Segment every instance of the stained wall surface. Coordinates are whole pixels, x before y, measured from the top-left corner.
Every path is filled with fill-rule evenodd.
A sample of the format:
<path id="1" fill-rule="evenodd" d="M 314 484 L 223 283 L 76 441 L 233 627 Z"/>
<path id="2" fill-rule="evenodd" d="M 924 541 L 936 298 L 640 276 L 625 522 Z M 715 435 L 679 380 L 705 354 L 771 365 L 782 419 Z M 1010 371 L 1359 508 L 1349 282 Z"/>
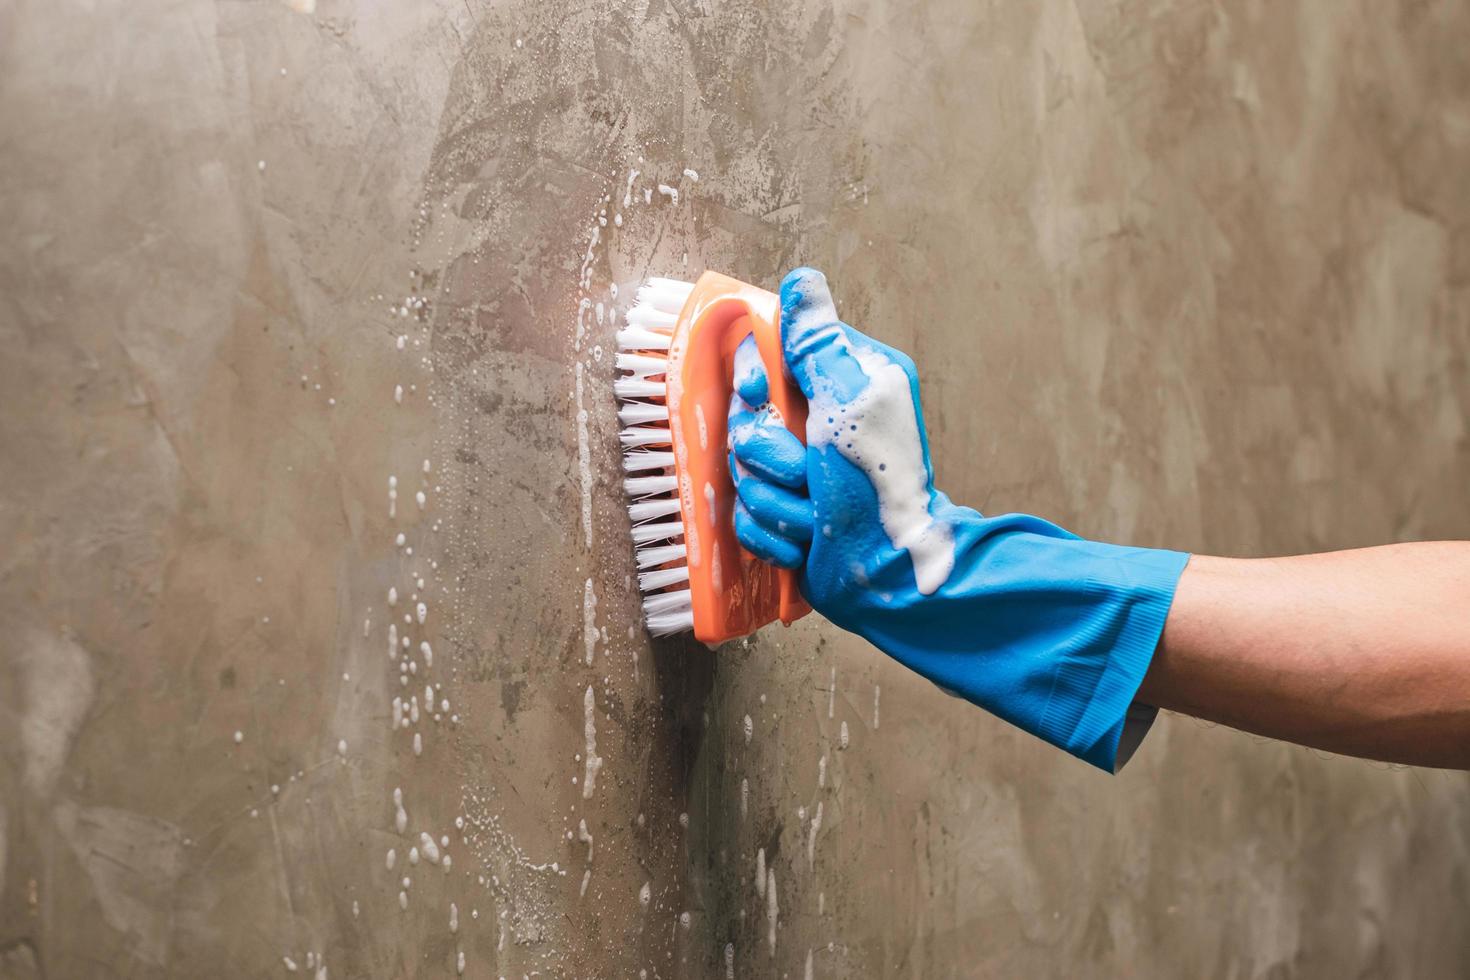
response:
<path id="1" fill-rule="evenodd" d="M 880 2 L 876 0 L 421 3 L 11 0 L 0 4 L 0 970 L 0 977 L 434 977 L 1420 976 L 1470 974 L 1470 785 L 1465 776 L 1338 759 L 1166 717 L 1120 777 L 1102 776 L 939 692 L 816 618 L 711 651 L 642 634 L 620 490 L 610 348 L 614 325 L 641 277 L 716 268 L 769 286 L 797 262 L 827 269 L 848 319 L 916 357 L 940 486 L 985 511 L 1029 510 L 1101 539 L 1245 556 L 1469 535 L 1470 8 L 1462 2 Z"/>

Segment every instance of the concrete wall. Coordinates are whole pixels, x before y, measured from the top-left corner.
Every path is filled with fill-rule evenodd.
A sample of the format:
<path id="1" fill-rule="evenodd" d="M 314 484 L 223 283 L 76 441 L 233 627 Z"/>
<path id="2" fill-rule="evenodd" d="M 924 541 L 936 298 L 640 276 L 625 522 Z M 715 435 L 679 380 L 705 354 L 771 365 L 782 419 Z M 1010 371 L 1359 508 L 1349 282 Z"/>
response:
<path id="1" fill-rule="evenodd" d="M 642 635 L 617 468 L 609 321 L 644 275 L 719 269 L 769 285 L 798 261 L 827 269 L 849 319 L 916 356 L 941 487 L 984 510 L 1028 509 L 1100 538 L 1240 555 L 1470 535 L 1467 360 L 1470 343 L 1470 11 L 1464 3 L 935 2 L 691 0 L 556 3 L 131 0 L 68 5 L 10 0 L 0 7 L 0 977 L 263 977 L 327 967 L 330 977 L 452 976 L 462 952 L 464 976 L 1464 976 L 1470 969 L 1470 786 L 1464 776 L 1337 759 L 1167 717 L 1121 777 L 1101 776 L 939 692 L 815 618 L 711 652 Z M 437 865 L 408 858 L 421 834 L 449 838 Z M 407 684 L 388 652 L 390 624 L 416 660 Z M 419 700 L 418 724 L 392 730 L 393 698 Z"/>

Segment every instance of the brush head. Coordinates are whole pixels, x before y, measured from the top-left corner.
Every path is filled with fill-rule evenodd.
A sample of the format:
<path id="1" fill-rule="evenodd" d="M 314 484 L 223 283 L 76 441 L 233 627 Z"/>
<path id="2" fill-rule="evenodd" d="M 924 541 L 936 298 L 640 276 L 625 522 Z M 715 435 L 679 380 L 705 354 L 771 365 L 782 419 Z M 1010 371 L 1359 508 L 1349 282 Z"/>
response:
<path id="1" fill-rule="evenodd" d="M 662 278 L 648 279 L 638 292 L 617 340 L 615 392 L 619 400 L 626 489 L 647 629 L 656 636 L 693 630 L 697 639 L 711 645 L 746 634 L 777 618 L 788 623 L 808 611 L 792 573 L 763 564 L 739 546 L 732 527 L 737 497 L 729 469 L 725 428 L 732 390 L 733 355 L 740 342 L 754 335 L 772 383 L 770 407 L 800 439 L 805 429 L 805 404 L 795 386 L 784 378 L 776 295 L 712 272 L 706 272 L 696 284 Z"/>
<path id="2" fill-rule="evenodd" d="M 624 449 L 625 489 L 629 497 L 639 581 L 647 627 L 656 636 L 692 630 L 694 623 L 684 523 L 681 518 L 668 400 L 669 351 L 679 316 L 694 287 L 690 282 L 652 277 L 641 286 L 626 319 L 627 326 L 618 332 L 616 366 L 622 372 L 613 385 L 620 402 L 621 439 Z"/>

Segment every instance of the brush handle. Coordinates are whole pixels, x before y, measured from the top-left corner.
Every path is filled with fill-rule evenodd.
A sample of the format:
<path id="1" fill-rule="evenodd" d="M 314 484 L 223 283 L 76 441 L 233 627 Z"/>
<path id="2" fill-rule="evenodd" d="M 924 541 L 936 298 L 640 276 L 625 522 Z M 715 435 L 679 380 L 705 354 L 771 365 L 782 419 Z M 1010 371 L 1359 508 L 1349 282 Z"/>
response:
<path id="1" fill-rule="evenodd" d="M 773 313 L 768 319 L 754 311 L 747 315 L 750 333 L 754 335 L 768 381 L 770 402 L 780 414 L 783 425 L 805 445 L 806 437 L 807 402 L 786 369 L 779 320 L 779 298 L 769 292 Z M 776 573 L 780 583 L 779 619 L 787 625 L 811 610 L 800 593 L 797 572 L 779 568 Z"/>
<path id="2" fill-rule="evenodd" d="M 806 402 L 784 369 L 779 320 L 779 300 L 775 294 L 713 272 L 706 272 L 697 282 L 679 317 L 669 355 L 668 396 L 680 508 L 684 524 L 695 637 L 709 646 L 748 634 L 778 618 L 787 625 L 811 610 L 799 592 L 797 574 L 766 564 L 740 545 L 734 534 L 735 489 L 728 462 L 727 421 L 732 392 L 735 349 L 753 334 L 771 383 L 771 400 L 790 432 L 805 441 Z"/>

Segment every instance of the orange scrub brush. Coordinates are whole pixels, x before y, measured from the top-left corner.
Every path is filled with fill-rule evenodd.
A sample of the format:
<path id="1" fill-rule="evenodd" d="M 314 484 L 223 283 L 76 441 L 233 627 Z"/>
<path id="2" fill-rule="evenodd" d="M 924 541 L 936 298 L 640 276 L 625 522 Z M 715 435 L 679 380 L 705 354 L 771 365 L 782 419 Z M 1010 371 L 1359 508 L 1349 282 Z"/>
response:
<path id="1" fill-rule="evenodd" d="M 788 429 L 804 442 L 806 405 L 797 387 L 785 379 L 776 295 L 711 271 L 694 283 L 651 277 L 639 290 L 625 328 L 618 332 L 617 368 L 626 373 L 615 380 L 631 520 L 647 627 L 656 636 L 692 630 L 697 640 L 712 645 L 750 633 L 778 618 L 787 625 L 810 610 L 799 592 L 795 574 L 761 562 L 739 545 L 732 527 L 736 493 L 730 472 L 726 433 L 736 347 L 753 333 L 771 385 L 770 400 Z"/>

